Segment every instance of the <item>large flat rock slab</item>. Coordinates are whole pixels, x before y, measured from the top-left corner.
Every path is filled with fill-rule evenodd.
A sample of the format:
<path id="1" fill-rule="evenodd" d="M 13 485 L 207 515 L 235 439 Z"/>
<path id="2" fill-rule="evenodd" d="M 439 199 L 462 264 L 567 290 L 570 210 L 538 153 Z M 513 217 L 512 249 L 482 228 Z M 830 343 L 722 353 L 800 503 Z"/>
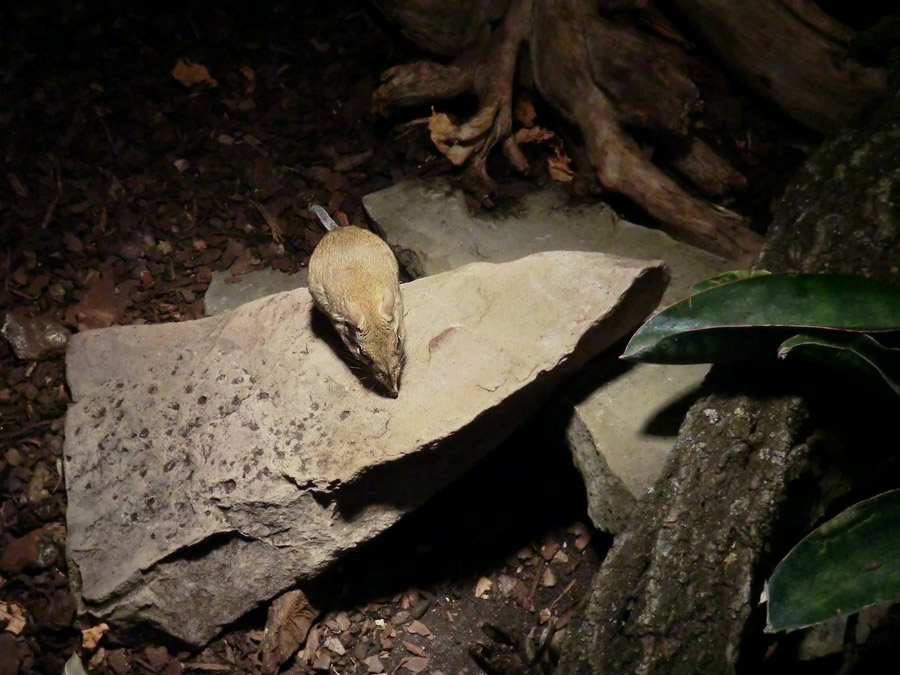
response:
<path id="1" fill-rule="evenodd" d="M 204 315 L 209 316 L 223 313 L 251 301 L 273 294 L 297 289 L 307 285 L 307 270 L 303 267 L 298 273 L 290 274 L 270 269 L 256 270 L 235 277 L 228 271 L 212 273 L 212 278 L 203 299 L 204 303 Z"/>
<path id="2" fill-rule="evenodd" d="M 638 259 L 664 259 L 670 271 L 671 282 L 662 301 L 665 305 L 687 296 L 691 284 L 732 269 L 734 264 L 675 240 L 660 231 L 626 222 L 604 203 L 571 203 L 559 190 L 547 189 L 529 194 L 505 212 L 472 213 L 461 192 L 452 190 L 447 180 L 408 182 L 365 196 L 364 207 L 410 274 L 417 277 L 434 274 L 479 260 L 502 262 L 541 251 L 558 250 L 597 251 Z M 613 533 L 621 531 L 636 502 L 654 483 L 674 444 L 678 426 L 691 395 L 696 392 L 709 367 L 617 363 L 617 354 L 607 353 L 587 368 L 560 400 L 575 408 L 566 437 L 587 486 L 589 516 L 596 527 Z"/>
<path id="3" fill-rule="evenodd" d="M 415 278 L 435 274 L 477 261 L 506 262 L 539 252 L 558 250 L 601 252 L 634 259 L 663 260 L 669 264 L 673 288 L 687 288 L 699 279 L 733 268 L 734 264 L 673 239 L 661 231 L 631 223 L 621 218 L 603 202 L 573 203 L 559 190 L 550 188 L 526 194 L 517 204 L 498 211 L 472 213 L 461 191 L 452 189 L 446 178 L 432 181 L 407 181 L 363 197 L 364 208 L 393 249 L 404 268 Z"/>
<path id="4" fill-rule="evenodd" d="M 398 400 L 384 398 L 365 386 L 336 352 L 334 334 L 314 312 L 306 289 L 272 295 L 217 316 L 184 323 L 110 328 L 78 334 L 70 340 L 66 371 L 74 401 L 67 415 L 64 455 L 68 500 L 67 551 L 80 608 L 108 621 L 149 622 L 190 643 L 201 644 L 245 612 L 304 579 L 311 579 L 346 552 L 379 533 L 464 471 L 536 409 L 552 387 L 637 326 L 656 305 L 668 279 L 662 263 L 632 261 L 600 254 L 560 252 L 540 254 L 502 265 L 476 264 L 405 284 L 407 363 Z"/>

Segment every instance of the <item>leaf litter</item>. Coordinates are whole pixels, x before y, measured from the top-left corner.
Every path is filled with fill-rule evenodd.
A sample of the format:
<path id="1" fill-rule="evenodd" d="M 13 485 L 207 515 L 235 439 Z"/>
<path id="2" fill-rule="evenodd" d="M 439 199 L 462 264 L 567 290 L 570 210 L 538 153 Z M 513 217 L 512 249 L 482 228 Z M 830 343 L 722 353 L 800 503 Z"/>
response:
<path id="1" fill-rule="evenodd" d="M 198 653 L 145 636 L 124 647 L 122 628 L 77 619 L 65 558 L 65 493 L 61 465 L 63 422 L 68 399 L 61 334 L 108 326 L 192 320 L 203 316 L 203 297 L 215 271 L 231 271 L 233 281 L 252 269 L 300 270 L 323 231 L 305 212 L 309 201 L 322 204 L 345 224 L 366 225 L 360 197 L 404 179 L 450 172 L 450 161 L 436 156 L 427 125 L 402 121 L 387 129 L 369 110 L 369 98 L 384 68 L 413 58 L 408 45 L 387 34 L 352 0 L 281 7 L 274 20 L 251 6 L 201 14 L 170 15 L 151 7 L 110 8 L 105 15 L 80 4 L 63 14 L 41 4 L 12 8 L 19 31 L 0 24 L 0 55 L 8 63 L 31 60 L 29 76 L 14 70 L 5 90 L 20 103 L 0 121 L 7 143 L 7 167 L 0 181 L 4 281 L 0 286 L 0 312 L 51 338 L 29 338 L 31 349 L 16 351 L 8 335 L 1 340 L 0 421 L 0 665 L 4 672 L 41 673 L 88 668 L 92 673 L 295 672 L 334 669 L 342 673 L 474 671 L 465 645 L 482 638 L 480 625 L 488 619 L 523 637 L 538 623 L 541 610 L 562 616 L 575 605 L 566 598 L 547 611 L 556 596 L 541 588 L 538 546 L 551 528 L 556 538 L 567 538 L 589 563 L 573 570 L 581 597 L 599 558 L 563 530 L 584 512 L 583 504 L 570 502 L 577 480 L 562 449 L 551 459 L 564 469 L 548 471 L 547 450 L 519 438 L 514 449 L 499 452 L 487 474 L 468 478 L 375 543 L 349 557 L 339 577 L 322 580 L 332 591 L 325 603 L 291 600 L 281 618 L 248 617 Z M 77 56 L 54 68 L 40 58 L 39 47 L 50 40 Z M 545 142 L 550 136 L 535 124 L 534 108 L 523 104 L 519 111 L 530 140 Z M 516 177 L 498 188 L 514 195 L 525 193 L 531 184 Z M 476 599 L 471 589 L 486 582 L 489 589 L 507 588 Z M 496 493 L 497 483 L 519 485 L 517 494 Z M 564 475 L 571 482 L 549 486 L 546 475 Z"/>

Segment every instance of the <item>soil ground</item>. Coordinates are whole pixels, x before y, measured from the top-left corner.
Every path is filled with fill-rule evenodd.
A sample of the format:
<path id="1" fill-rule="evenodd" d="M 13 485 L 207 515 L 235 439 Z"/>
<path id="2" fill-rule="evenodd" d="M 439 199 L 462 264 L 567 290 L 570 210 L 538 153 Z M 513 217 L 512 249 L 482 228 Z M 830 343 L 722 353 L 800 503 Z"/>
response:
<path id="1" fill-rule="evenodd" d="M 328 3 L 190 3 L 180 9 L 142 8 L 141 3 L 89 2 L 6 3 L 0 11 L 0 271 L 0 309 L 22 317 L 51 316 L 73 331 L 110 325 L 190 320 L 202 315 L 202 297 L 214 270 L 241 272 L 266 267 L 291 272 L 304 265 L 322 230 L 305 209 L 311 200 L 364 226 L 360 197 L 408 177 L 452 172 L 452 167 L 432 149 L 424 124 L 410 123 L 428 111 L 413 111 L 403 120 L 382 120 L 369 113 L 370 98 L 383 69 L 421 56 L 360 0 L 334 0 Z M 548 643 L 586 591 L 609 540 L 586 527 L 584 489 L 559 439 L 529 426 L 440 496 L 334 570 L 306 651 L 285 666 L 292 672 L 480 672 L 469 651 L 498 652 L 498 672 L 514 672 L 527 635 Z M 258 653 L 266 612 L 247 617 L 199 654 L 155 636 L 122 635 L 111 629 L 96 645 L 85 645 L 81 630 L 93 626 L 91 619 L 76 620 L 62 545 L 66 503 L 61 467 L 62 423 L 68 401 L 63 356 L 19 360 L 5 340 L 0 342 L 0 599 L 0 609 L 24 616 L 24 626 L 0 632 L 0 673 L 59 673 L 74 652 L 97 673 L 260 672 Z M 766 108 L 730 91 L 711 104 L 708 127 L 715 143 L 751 179 L 751 194 L 737 203 L 763 228 L 771 201 L 802 157 L 797 132 Z M 492 170 L 508 199 L 549 178 L 539 165 L 529 183 L 509 175 L 499 160 Z M 171 73 L 180 58 L 204 65 L 217 84 L 184 86 Z M 28 547 L 26 534 L 47 532 L 50 544 Z"/>

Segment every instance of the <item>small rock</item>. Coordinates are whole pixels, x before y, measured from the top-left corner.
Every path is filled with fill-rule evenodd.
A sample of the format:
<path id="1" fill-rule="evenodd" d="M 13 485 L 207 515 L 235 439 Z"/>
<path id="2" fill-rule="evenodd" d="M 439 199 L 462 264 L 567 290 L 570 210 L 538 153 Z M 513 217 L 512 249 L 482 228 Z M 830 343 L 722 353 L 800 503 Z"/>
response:
<path id="1" fill-rule="evenodd" d="M 43 462 L 39 462 L 35 467 L 26 492 L 26 497 L 29 503 L 33 504 L 48 498 L 50 494 L 47 488 L 55 483 L 55 478 L 47 465 Z"/>
<path id="2" fill-rule="evenodd" d="M 334 636 L 332 636 L 325 639 L 323 643 L 324 647 L 333 653 L 338 656 L 342 656 L 346 654 L 346 650 L 344 646 L 338 638 Z"/>
<path id="3" fill-rule="evenodd" d="M 66 293 L 65 287 L 62 285 L 57 283 L 51 285 L 48 289 L 49 294 L 56 302 L 60 303 L 64 302 Z"/>
<path id="4" fill-rule="evenodd" d="M 90 671 L 92 671 L 100 667 L 104 662 L 106 658 L 106 649 L 101 647 L 92 655 L 88 662 L 88 667 Z"/>
<path id="5" fill-rule="evenodd" d="M 1 329 L 0 334 L 8 340 L 16 356 L 23 360 L 41 360 L 50 358 L 65 352 L 66 347 L 70 333 L 64 326 L 55 320 L 47 317 L 21 317 L 7 312 Z"/>
<path id="6" fill-rule="evenodd" d="M 590 541 L 590 534 L 584 523 L 578 522 L 567 528 L 567 532 L 575 536 L 576 538 L 574 544 L 575 548 L 580 552 L 586 548 Z"/>
<path id="7" fill-rule="evenodd" d="M 541 581 L 542 586 L 546 588 L 550 588 L 556 585 L 557 581 L 555 575 L 549 566 L 544 569 L 542 574 Z"/>
<path id="8" fill-rule="evenodd" d="M 515 592 L 516 578 L 509 575 L 500 575 L 497 580 L 497 590 L 501 597 L 506 598 L 510 597 Z"/>
<path id="9" fill-rule="evenodd" d="M 391 618 L 391 623 L 397 626 L 401 625 L 407 622 L 411 618 L 409 612 L 404 610 L 400 610 L 395 614 Z"/>
<path id="10" fill-rule="evenodd" d="M 58 523 L 51 523 L 30 532 L 19 538 L 8 541 L 0 554 L 0 571 L 6 574 L 13 575 L 29 570 L 36 570 L 45 569 L 53 565 L 60 560 L 65 540 L 65 529 L 63 525 Z"/>
<path id="11" fill-rule="evenodd" d="M 12 448 L 7 450 L 4 456 L 8 464 L 15 467 L 21 465 L 24 459 L 18 449 Z"/>
<path id="12" fill-rule="evenodd" d="M 550 561 L 556 554 L 560 547 L 560 543 L 554 540 L 550 540 L 545 543 L 541 548 L 540 552 L 542 557 L 546 561 Z"/>
<path id="13" fill-rule="evenodd" d="M 70 252 L 77 253 L 83 252 L 84 246 L 80 238 L 70 231 L 66 231 L 63 235 L 63 242 L 65 246 Z"/>
<path id="14" fill-rule="evenodd" d="M 415 619 L 421 618 L 428 610 L 431 604 L 430 600 L 426 598 L 421 598 L 411 607 L 410 612 L 411 617 Z"/>

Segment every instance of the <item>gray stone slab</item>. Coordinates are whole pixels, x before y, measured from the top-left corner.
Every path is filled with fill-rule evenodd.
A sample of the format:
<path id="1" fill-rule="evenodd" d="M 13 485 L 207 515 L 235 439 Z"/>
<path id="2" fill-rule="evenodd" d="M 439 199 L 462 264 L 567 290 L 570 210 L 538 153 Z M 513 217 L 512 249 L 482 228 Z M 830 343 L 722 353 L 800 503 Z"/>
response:
<path id="1" fill-rule="evenodd" d="M 80 333 L 70 339 L 66 371 L 73 400 L 66 417 L 64 456 L 67 495 L 67 556 L 80 611 L 123 625 L 147 621 L 185 641 L 200 645 L 254 606 L 317 574 L 349 550 L 379 533 L 470 467 L 536 409 L 551 389 L 639 324 L 656 305 L 668 280 L 662 262 L 645 263 L 592 253 L 541 253 L 506 265 L 475 264 L 403 285 L 407 359 L 398 399 L 384 398 L 365 386 L 335 351 L 336 334 L 313 309 L 307 289 L 272 295 L 217 316 L 174 324 L 116 327 Z"/>
<path id="2" fill-rule="evenodd" d="M 618 217 L 614 211 L 602 202 L 570 204 L 562 191 L 550 188 L 528 194 L 517 204 L 501 212 L 472 212 L 460 191 L 452 189 L 444 178 L 432 182 L 410 181 L 365 196 L 362 201 L 367 214 L 394 249 L 401 264 L 414 278 L 439 273 L 475 261 L 504 262 L 542 251 L 561 250 L 602 252 L 629 258 L 649 260 L 662 259 L 670 264 L 673 289 L 686 289 L 701 276 L 714 276 L 719 270 L 732 268 L 733 264 L 703 251 L 677 241 L 660 231 L 633 224 Z"/>
<path id="3" fill-rule="evenodd" d="M 553 250 L 599 251 L 636 259 L 662 259 L 667 263 L 672 279 L 662 302 L 668 304 L 687 295 L 691 284 L 734 268 L 732 263 L 675 240 L 660 231 L 623 221 L 605 203 L 571 204 L 562 192 L 554 188 L 528 194 L 519 204 L 501 213 L 471 212 L 461 192 L 452 190 L 446 180 L 427 183 L 414 180 L 364 197 L 364 207 L 411 276 L 423 276 L 438 273 L 477 260 L 500 262 L 540 251 Z M 687 405 L 678 406 L 697 389 L 708 371 L 708 366 L 623 365 L 614 354 L 606 354 L 588 366 L 561 398 L 563 405 L 574 405 L 575 412 L 567 436 L 576 463 L 585 478 L 589 499 L 589 514 L 596 527 L 612 532 L 620 532 L 637 498 L 649 489 L 660 472 L 677 434 L 677 424 Z"/>
<path id="4" fill-rule="evenodd" d="M 226 312 L 246 303 L 272 294 L 307 287 L 307 270 L 304 268 L 294 274 L 289 274 L 270 269 L 258 270 L 235 277 L 228 271 L 213 273 L 211 281 L 204 297 L 204 315 L 211 316 Z"/>

